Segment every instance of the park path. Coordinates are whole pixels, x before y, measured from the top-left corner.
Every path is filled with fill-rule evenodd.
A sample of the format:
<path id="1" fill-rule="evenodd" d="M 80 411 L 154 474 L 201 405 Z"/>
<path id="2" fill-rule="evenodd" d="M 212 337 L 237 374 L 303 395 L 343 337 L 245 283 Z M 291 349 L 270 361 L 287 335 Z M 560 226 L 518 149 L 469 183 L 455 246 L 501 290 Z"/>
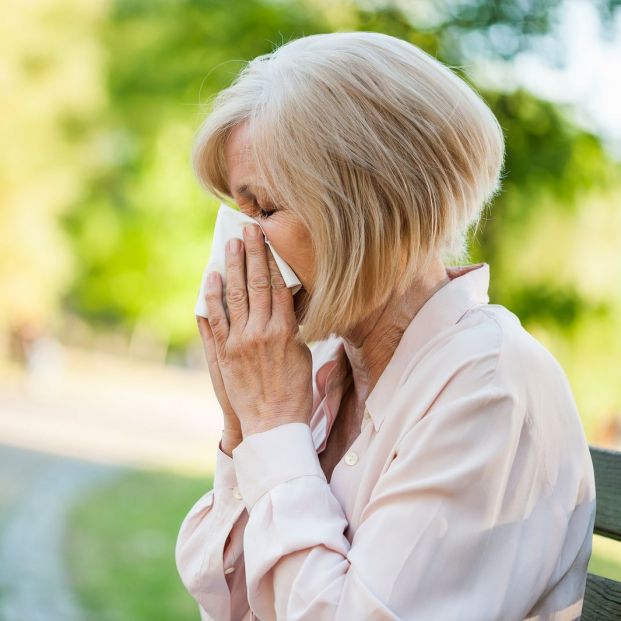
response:
<path id="1" fill-rule="evenodd" d="M 125 471 L 123 467 L 108 465 L 2 445 L 0 449 L 0 621 L 84 621 L 85 617 L 71 589 L 71 578 L 67 570 L 64 546 L 68 514 L 83 492 L 112 479 Z"/>
<path id="2" fill-rule="evenodd" d="M 0 443 L 93 461 L 143 468 L 163 469 L 184 474 L 202 475 L 213 470 L 217 445 L 222 429 L 222 413 L 211 387 L 207 368 L 194 370 L 135 362 L 119 356 L 75 348 L 64 348 L 62 363 L 51 364 L 49 369 L 26 374 L 17 369 L 0 367 Z"/>
<path id="3" fill-rule="evenodd" d="M 68 514 L 84 494 L 131 468 L 166 470 L 181 474 L 202 475 L 211 472 L 222 427 L 221 412 L 211 389 L 207 370 L 191 370 L 133 362 L 121 357 L 65 347 L 62 358 L 46 370 L 25 374 L 16 368 L 0 367 L 0 621 L 82 621 L 86 619 L 71 588 L 71 579 L 66 566 L 64 547 Z"/>

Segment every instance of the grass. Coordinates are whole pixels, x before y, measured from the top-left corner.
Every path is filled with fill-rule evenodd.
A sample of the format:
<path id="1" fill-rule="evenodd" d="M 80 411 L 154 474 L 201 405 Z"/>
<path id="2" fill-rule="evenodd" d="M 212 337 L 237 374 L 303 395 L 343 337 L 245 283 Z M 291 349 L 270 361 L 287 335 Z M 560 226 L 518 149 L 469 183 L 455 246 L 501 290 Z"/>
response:
<path id="1" fill-rule="evenodd" d="M 76 590 L 90 621 L 200 621 L 197 604 L 186 591 L 177 573 L 174 557 L 174 547 L 181 522 L 191 507 L 212 485 L 211 478 L 192 478 L 158 472 L 130 471 L 125 475 L 88 495 L 72 514 L 68 547 L 69 562 Z M 588 571 L 621 580 L 621 544 L 595 536 Z"/>
<path id="2" fill-rule="evenodd" d="M 196 500 L 213 486 L 211 478 L 194 478 L 159 472 L 128 471 L 128 473 L 91 493 L 74 510 L 71 516 L 67 547 L 68 561 L 76 591 L 89 621 L 199 621 L 198 605 L 186 591 L 177 572 L 174 556 L 175 543 L 181 522 Z"/>

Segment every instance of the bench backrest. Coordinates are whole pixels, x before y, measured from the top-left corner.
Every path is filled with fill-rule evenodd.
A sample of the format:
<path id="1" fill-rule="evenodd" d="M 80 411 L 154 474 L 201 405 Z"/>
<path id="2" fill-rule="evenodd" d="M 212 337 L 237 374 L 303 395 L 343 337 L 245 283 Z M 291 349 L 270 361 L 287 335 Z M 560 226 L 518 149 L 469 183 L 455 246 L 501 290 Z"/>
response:
<path id="1" fill-rule="evenodd" d="M 596 509 L 594 533 L 609 538 L 621 541 L 621 451 L 617 451 L 589 446 L 594 467 L 596 494 Z M 621 582 L 593 574 L 588 572 L 581 621 L 609 621 L 621 619 Z"/>

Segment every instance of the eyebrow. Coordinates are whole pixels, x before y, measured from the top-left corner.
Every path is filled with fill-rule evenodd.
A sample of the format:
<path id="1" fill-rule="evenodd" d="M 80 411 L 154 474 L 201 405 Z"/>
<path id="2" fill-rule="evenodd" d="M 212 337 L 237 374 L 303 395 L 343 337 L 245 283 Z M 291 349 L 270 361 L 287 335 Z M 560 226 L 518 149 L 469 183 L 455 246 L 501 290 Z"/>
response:
<path id="1" fill-rule="evenodd" d="M 266 205 L 274 205 L 273 201 L 266 196 L 268 195 L 261 192 L 258 194 L 250 189 L 255 188 L 261 191 L 265 189 L 263 186 L 250 183 L 245 183 L 238 186 L 236 190 L 237 194 L 244 197 L 252 197 L 263 203 L 261 199 L 264 198 Z"/>
<path id="2" fill-rule="evenodd" d="M 244 184 L 237 187 L 236 192 L 238 194 L 243 195 L 254 194 L 248 189 L 251 187 L 257 187 L 250 184 Z"/>

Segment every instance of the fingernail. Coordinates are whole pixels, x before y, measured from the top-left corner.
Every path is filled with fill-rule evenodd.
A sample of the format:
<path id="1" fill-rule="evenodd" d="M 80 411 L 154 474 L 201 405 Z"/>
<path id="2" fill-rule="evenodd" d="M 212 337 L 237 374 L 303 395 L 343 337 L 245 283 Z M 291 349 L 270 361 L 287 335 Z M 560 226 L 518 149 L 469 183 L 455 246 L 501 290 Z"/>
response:
<path id="1" fill-rule="evenodd" d="M 216 271 L 212 271 L 208 273 L 208 279 L 207 281 L 209 285 L 215 285 L 217 282 L 217 273 Z"/>
<path id="2" fill-rule="evenodd" d="M 260 227 L 256 225 L 252 224 L 248 224 L 244 226 L 244 231 L 247 236 L 251 238 L 258 238 L 260 233 Z"/>
<path id="3" fill-rule="evenodd" d="M 230 251 L 234 254 L 239 254 L 239 253 L 241 249 L 241 240 L 237 238 L 234 238 L 228 241 Z"/>

